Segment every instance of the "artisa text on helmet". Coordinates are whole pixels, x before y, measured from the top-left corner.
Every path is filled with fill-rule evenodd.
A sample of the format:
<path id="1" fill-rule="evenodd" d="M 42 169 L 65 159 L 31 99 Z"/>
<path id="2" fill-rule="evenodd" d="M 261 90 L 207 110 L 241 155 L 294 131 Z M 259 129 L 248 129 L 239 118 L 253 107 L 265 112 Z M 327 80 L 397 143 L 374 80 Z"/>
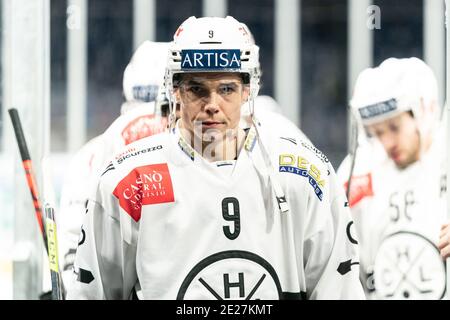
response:
<path id="1" fill-rule="evenodd" d="M 240 50 L 234 49 L 205 49 L 203 50 L 182 50 L 181 53 L 182 58 L 181 67 L 183 69 L 188 69 L 186 70 L 195 69 L 241 69 Z"/>

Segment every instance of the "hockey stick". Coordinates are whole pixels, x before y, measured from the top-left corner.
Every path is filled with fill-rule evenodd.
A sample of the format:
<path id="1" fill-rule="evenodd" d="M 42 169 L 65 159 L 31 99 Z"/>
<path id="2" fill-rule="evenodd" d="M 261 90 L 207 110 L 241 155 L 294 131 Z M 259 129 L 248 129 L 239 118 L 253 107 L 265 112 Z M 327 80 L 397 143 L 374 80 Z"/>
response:
<path id="1" fill-rule="evenodd" d="M 450 0 L 445 0 L 445 16 L 446 38 L 446 94 L 445 103 L 447 111 L 446 136 L 446 146 L 447 148 L 446 153 L 447 157 L 446 180 L 447 210 L 447 219 L 450 219 L 450 154 L 450 148 L 449 144 L 450 140 L 450 104 L 449 100 L 450 96 L 450 61 L 449 57 L 450 51 L 450 18 L 449 14 Z M 447 299 L 450 299 L 450 293 L 449 295 L 450 285 L 450 258 L 446 258 L 446 289 Z"/>
<path id="2" fill-rule="evenodd" d="M 58 250 L 57 239 L 57 232 L 54 212 L 54 208 L 47 203 L 45 206 L 46 228 L 48 244 L 48 254 L 50 270 L 51 274 L 52 294 L 52 300 L 64 300 L 64 289 L 59 268 Z"/>
<path id="3" fill-rule="evenodd" d="M 45 228 L 42 210 L 41 201 L 39 197 L 38 190 L 33 170 L 32 163 L 17 109 L 12 108 L 8 110 L 10 115 L 18 145 L 29 188 L 31 193 L 35 209 L 35 214 L 40 228 L 44 243 L 48 256 L 51 274 L 52 290 L 52 296 L 53 300 L 60 300 L 64 299 L 64 289 L 59 270 L 57 245 L 56 226 L 54 215 L 54 209 L 47 204 L 45 208 L 46 220 Z"/>
<path id="4" fill-rule="evenodd" d="M 18 112 L 16 108 L 12 108 L 8 110 L 13 126 L 22 161 L 23 167 L 25 171 L 27 182 L 32 198 L 35 210 L 35 214 L 43 239 L 45 248 L 48 254 L 47 234 L 44 228 L 41 203 L 39 197 L 36 181 L 34 175 L 32 163 L 22 127 L 20 119 Z"/>

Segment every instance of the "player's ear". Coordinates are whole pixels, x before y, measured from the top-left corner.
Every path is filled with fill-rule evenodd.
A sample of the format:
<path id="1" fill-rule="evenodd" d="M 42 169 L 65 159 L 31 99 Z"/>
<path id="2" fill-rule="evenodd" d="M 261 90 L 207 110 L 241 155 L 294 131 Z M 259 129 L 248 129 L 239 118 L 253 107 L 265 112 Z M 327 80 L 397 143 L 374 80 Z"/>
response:
<path id="1" fill-rule="evenodd" d="M 248 101 L 250 93 L 250 86 L 248 85 L 243 85 L 242 104 L 243 103 L 244 103 Z"/>
<path id="2" fill-rule="evenodd" d="M 180 92 L 179 88 L 175 88 L 173 94 L 173 95 L 175 99 L 175 103 L 179 104 L 181 100 L 180 97 Z"/>

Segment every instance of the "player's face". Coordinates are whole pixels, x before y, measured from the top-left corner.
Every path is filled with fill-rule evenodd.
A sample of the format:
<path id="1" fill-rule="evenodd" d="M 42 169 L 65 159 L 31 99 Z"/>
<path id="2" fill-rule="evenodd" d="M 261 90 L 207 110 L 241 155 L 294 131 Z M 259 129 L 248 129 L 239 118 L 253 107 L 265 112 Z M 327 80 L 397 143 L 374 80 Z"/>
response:
<path id="1" fill-rule="evenodd" d="M 247 100 L 249 91 L 247 86 L 243 86 L 241 76 L 236 73 L 192 73 L 190 74 L 184 74 L 179 87 L 175 93 L 177 101 L 182 105 L 180 110 L 182 126 L 189 131 L 194 132 L 200 128 L 203 134 L 208 131 L 219 132 L 223 134 L 229 129 L 233 129 L 238 126 L 240 119 L 240 110 L 243 103 Z"/>
<path id="2" fill-rule="evenodd" d="M 420 138 L 416 122 L 410 112 L 404 112 L 397 116 L 382 122 L 368 126 L 367 129 L 372 136 L 377 137 L 382 144 L 389 157 L 392 159 L 399 168 L 405 168 L 419 159 L 420 155 Z"/>

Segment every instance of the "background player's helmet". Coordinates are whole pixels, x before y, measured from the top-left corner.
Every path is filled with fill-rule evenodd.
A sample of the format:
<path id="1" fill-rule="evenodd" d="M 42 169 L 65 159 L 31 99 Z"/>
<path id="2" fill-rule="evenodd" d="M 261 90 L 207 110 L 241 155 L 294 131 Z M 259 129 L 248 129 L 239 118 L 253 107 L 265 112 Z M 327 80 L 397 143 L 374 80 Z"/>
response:
<path id="1" fill-rule="evenodd" d="M 124 72 L 123 81 L 123 92 L 127 102 L 131 102 L 135 101 L 140 102 L 148 102 L 155 101 L 159 93 L 160 87 L 164 80 L 165 68 L 169 43 L 165 42 L 158 42 L 144 41 L 136 50 L 131 59 Z"/>
<path id="2" fill-rule="evenodd" d="M 418 128 L 421 135 L 430 134 L 436 126 L 440 116 L 440 109 L 438 103 L 438 96 L 437 81 L 433 72 L 430 67 L 421 60 L 413 57 L 404 59 L 390 58 L 381 63 L 379 67 L 365 69 L 359 76 L 356 82 L 353 95 L 350 104 L 354 115 L 361 124 L 365 126 L 391 118 L 405 111 L 411 111 L 417 122 Z"/>
<path id="3" fill-rule="evenodd" d="M 169 51 L 165 83 L 169 98 L 172 98 L 174 88 L 176 88 L 179 75 L 183 73 L 204 72 L 234 72 L 242 74 L 244 84 L 250 85 L 250 99 L 254 99 L 257 95 L 259 90 L 260 71 L 259 62 L 259 47 L 254 44 L 253 38 L 246 25 L 229 16 L 225 18 L 211 17 L 197 18 L 192 16 L 183 22 L 175 33 Z"/>

